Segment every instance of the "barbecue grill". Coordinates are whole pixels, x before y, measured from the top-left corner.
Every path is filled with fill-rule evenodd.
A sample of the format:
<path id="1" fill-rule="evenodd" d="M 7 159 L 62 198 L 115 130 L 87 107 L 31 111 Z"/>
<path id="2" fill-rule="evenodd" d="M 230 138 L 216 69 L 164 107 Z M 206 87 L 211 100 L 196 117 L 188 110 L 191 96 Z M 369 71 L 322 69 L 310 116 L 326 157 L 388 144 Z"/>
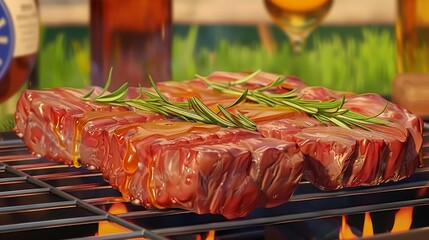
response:
<path id="1" fill-rule="evenodd" d="M 100 239 L 126 239 L 130 238 L 167 239 L 336 239 L 346 236 L 364 237 L 366 239 L 426 239 L 429 233 L 429 192 L 429 125 L 425 123 L 423 155 L 425 165 L 409 178 L 396 183 L 388 183 L 378 186 L 324 192 L 318 189 L 308 182 L 302 180 L 290 201 L 278 207 L 266 209 L 260 207 L 244 218 L 228 220 L 221 216 L 207 214 L 199 215 L 188 211 L 171 209 L 167 210 L 148 209 L 125 202 L 120 193 L 103 180 L 102 174 L 94 170 L 70 167 L 57 162 L 31 155 L 23 143 L 12 133 L 4 133 L 0 135 L 0 239 L 77 239 L 81 238 Z M 103 236 L 103 225 L 110 229 L 120 230 Z M 119 212 L 112 209 L 119 205 L 123 209 Z"/>

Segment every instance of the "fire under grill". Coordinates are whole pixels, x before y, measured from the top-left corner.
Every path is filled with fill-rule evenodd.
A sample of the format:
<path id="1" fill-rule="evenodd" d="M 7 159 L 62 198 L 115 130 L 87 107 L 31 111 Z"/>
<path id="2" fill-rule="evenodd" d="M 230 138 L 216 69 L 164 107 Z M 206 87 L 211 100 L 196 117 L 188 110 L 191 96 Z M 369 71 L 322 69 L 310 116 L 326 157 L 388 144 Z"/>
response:
<path id="1" fill-rule="evenodd" d="M 256 209 L 247 217 L 231 220 L 215 215 L 198 215 L 188 211 L 171 209 L 167 210 L 148 209 L 125 202 L 120 193 L 104 181 L 101 173 L 83 168 L 76 169 L 48 159 L 34 157 L 17 137 L 11 133 L 0 134 L 0 239 L 78 239 L 82 238 L 97 239 L 278 239 L 342 239 L 355 237 L 369 239 L 426 239 L 429 235 L 429 129 L 429 125 L 425 123 L 423 155 L 425 167 L 419 169 L 409 178 L 396 183 L 389 183 L 373 187 L 362 187 L 344 190 L 324 192 L 304 181 L 299 185 L 290 201 L 278 207 Z"/>

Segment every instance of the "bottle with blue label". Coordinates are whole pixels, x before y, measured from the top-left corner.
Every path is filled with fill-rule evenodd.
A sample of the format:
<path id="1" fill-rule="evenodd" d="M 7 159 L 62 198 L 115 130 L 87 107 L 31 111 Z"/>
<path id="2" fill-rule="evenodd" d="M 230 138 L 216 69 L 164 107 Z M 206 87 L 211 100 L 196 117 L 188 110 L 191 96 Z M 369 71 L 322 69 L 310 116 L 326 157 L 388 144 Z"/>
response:
<path id="1" fill-rule="evenodd" d="M 34 67 L 39 44 L 39 15 L 36 0 L 0 0 L 0 113 L 0 130 L 2 127 L 2 118 L 14 111 L 14 108 L 19 90 L 25 88 L 28 79 Z"/>

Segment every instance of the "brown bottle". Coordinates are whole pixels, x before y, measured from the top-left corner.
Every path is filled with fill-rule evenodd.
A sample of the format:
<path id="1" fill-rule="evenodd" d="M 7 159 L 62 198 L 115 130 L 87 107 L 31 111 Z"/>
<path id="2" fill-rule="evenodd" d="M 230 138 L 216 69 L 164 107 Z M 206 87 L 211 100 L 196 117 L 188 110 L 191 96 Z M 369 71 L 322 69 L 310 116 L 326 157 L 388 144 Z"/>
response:
<path id="1" fill-rule="evenodd" d="M 110 90 L 116 89 L 121 86 L 124 82 L 128 82 L 130 86 L 136 86 L 140 85 L 145 86 L 149 85 L 148 77 L 150 74 L 155 81 L 162 81 L 171 80 L 171 0 L 90 0 L 90 7 L 91 14 L 90 19 L 91 54 L 91 83 L 94 85 L 103 86 L 108 78 L 110 68 L 113 68 L 112 82 Z"/>
<path id="2" fill-rule="evenodd" d="M 429 99 L 428 88 L 429 90 L 429 15 L 427 11 L 429 7 L 429 1 L 425 0 L 397 0 L 396 38 L 397 54 L 397 70 L 398 76 L 395 77 L 393 81 L 391 98 L 393 102 L 398 104 L 412 112 L 421 116 L 425 119 L 429 119 L 429 110 L 427 106 Z"/>
<path id="3" fill-rule="evenodd" d="M 32 71 L 36 60 L 36 54 L 32 54 L 28 55 L 14 58 L 10 63 L 8 72 L 4 76 L 0 84 L 0 102 L 4 101 L 10 97 L 23 86 L 25 82 L 29 79 L 31 71 Z"/>
<path id="4" fill-rule="evenodd" d="M 37 1 L 33 0 L 1 0 L 0 3 L 0 132 L 7 131 L 11 131 L 14 125 L 14 120 L 13 116 L 16 108 L 16 104 L 23 90 L 26 89 L 31 82 L 30 76 L 34 76 L 33 72 L 37 54 L 39 41 L 39 18 L 37 5 Z"/>
<path id="5" fill-rule="evenodd" d="M 429 1 L 425 0 L 397 0 L 397 10 L 396 33 L 397 55 L 397 72 L 400 73 L 416 72 L 421 73 L 429 73 L 429 15 L 427 11 L 429 7 Z"/>
<path id="6" fill-rule="evenodd" d="M 0 103 L 9 98 L 21 88 L 28 79 L 33 69 L 36 59 L 36 54 L 38 49 L 39 37 L 39 19 L 37 7 L 37 2 L 33 0 L 5 0 L 0 3 L 0 92 Z M 3 112 L 5 111 L 0 104 L 0 108 Z"/>

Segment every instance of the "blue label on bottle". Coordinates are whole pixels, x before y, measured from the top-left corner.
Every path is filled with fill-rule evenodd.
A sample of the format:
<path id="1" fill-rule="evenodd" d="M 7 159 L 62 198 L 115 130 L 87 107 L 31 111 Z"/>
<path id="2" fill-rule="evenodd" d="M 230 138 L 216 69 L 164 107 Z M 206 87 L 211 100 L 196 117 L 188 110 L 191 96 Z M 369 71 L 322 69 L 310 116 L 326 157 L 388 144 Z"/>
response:
<path id="1" fill-rule="evenodd" d="M 7 7 L 3 1 L 0 1 L 0 82 L 1 82 L 9 67 L 11 61 L 13 57 L 14 39 L 14 34 L 12 18 L 11 17 Z"/>

